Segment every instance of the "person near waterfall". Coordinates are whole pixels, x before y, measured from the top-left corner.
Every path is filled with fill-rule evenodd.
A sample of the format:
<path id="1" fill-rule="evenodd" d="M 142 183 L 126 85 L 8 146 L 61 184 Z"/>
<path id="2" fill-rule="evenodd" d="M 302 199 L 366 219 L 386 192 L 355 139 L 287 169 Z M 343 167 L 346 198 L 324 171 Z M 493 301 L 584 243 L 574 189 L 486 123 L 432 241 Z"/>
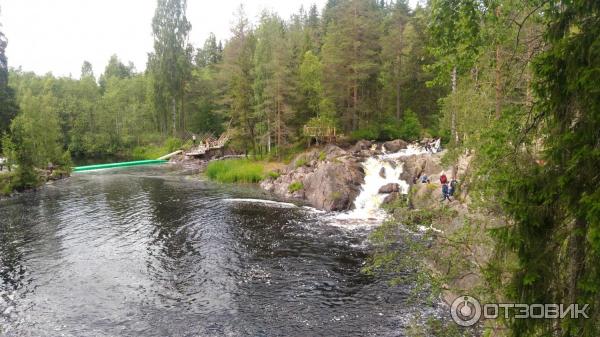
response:
<path id="1" fill-rule="evenodd" d="M 449 185 L 450 185 L 449 192 L 449 196 L 453 197 L 456 190 L 458 184 L 458 180 L 457 182 L 456 177 L 453 177 L 450 182 Z"/>
<path id="2" fill-rule="evenodd" d="M 442 172 L 442 175 L 440 177 L 440 183 L 443 185 L 447 184 L 448 180 L 446 175 L 445 172 Z"/>
<path id="3" fill-rule="evenodd" d="M 446 183 L 447 184 L 442 184 L 442 202 L 446 200 L 451 201 L 450 196 L 448 184 Z"/>

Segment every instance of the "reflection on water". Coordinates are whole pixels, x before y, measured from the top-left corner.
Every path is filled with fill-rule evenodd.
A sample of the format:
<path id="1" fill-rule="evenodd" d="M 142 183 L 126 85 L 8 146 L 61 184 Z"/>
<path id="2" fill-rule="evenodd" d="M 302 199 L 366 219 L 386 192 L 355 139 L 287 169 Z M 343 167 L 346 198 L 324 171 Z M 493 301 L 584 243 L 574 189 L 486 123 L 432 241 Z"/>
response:
<path id="1" fill-rule="evenodd" d="M 406 301 L 407 291 L 359 273 L 367 255 L 366 232 L 345 230 L 340 226 L 331 226 L 321 220 L 322 215 L 307 208 L 255 202 L 268 196 L 252 187 L 222 186 L 190 179 L 165 167 L 146 167 L 80 174 L 34 193 L 28 193 L 0 202 L 0 333 L 11 336 L 323 336 L 404 335 L 403 330 L 412 313 L 434 310 L 420 303 L 417 307 Z"/>

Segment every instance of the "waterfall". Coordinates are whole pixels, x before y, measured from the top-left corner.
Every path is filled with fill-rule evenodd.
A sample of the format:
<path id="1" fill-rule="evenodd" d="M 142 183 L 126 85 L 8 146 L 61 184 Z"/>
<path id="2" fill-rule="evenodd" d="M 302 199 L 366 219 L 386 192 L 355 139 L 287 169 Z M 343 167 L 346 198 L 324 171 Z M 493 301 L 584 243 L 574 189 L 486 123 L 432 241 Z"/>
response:
<path id="1" fill-rule="evenodd" d="M 365 174 L 364 182 L 361 186 L 361 190 L 354 202 L 354 210 L 339 214 L 336 218 L 341 220 L 374 221 L 379 222 L 385 218 L 385 212 L 380 208 L 387 194 L 379 194 L 379 188 L 390 183 L 395 183 L 399 185 L 399 192 L 402 194 L 408 194 L 410 185 L 399 177 L 403 172 L 403 157 L 431 153 L 427 149 L 417 144 L 411 144 L 407 148 L 394 153 L 389 153 L 383 147 L 383 154 L 370 157 L 362 163 Z M 431 152 L 439 152 L 439 141 L 431 143 Z"/>

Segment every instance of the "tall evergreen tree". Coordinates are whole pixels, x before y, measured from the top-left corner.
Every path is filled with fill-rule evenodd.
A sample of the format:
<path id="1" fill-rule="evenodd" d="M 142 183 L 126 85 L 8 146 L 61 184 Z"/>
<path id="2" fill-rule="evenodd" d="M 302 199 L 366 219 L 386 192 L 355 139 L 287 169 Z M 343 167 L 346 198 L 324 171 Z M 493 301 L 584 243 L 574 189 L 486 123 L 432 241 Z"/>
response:
<path id="1" fill-rule="evenodd" d="M 379 59 L 380 47 L 379 42 L 380 36 L 379 13 L 376 2 L 369 0 L 350 0 L 341 3 L 333 8 L 337 9 L 329 23 L 322 52 L 327 92 L 334 97 L 337 109 L 345 112 L 340 116 L 346 131 L 358 130 L 362 118 L 366 123 L 373 112 L 372 104 L 367 104 L 369 99 L 376 96 L 376 77 L 380 64 Z"/>
<path id="2" fill-rule="evenodd" d="M 149 55 L 148 69 L 153 78 L 155 101 L 157 110 L 160 114 L 159 119 L 162 131 L 166 133 L 170 124 L 174 136 L 180 131 L 185 129 L 184 92 L 186 84 L 189 80 L 191 73 L 191 62 L 192 52 L 191 47 L 188 43 L 188 37 L 191 26 L 186 17 L 187 0 L 158 0 L 152 26 L 154 41 L 154 52 Z M 171 110 L 171 122 L 168 121 L 168 110 Z"/>
<path id="3" fill-rule="evenodd" d="M 0 31 L 0 135 L 8 130 L 11 120 L 16 116 L 17 110 L 16 102 L 15 102 L 13 89 L 8 84 L 8 77 L 9 75 L 7 59 L 5 52 L 8 43 L 6 38 L 2 31 Z M 2 26 L 0 23 L 0 29 Z M 0 150 L 2 149 L 0 145 Z"/>
<path id="4" fill-rule="evenodd" d="M 237 137 L 245 150 L 256 150 L 256 119 L 253 115 L 254 100 L 253 83 L 254 83 L 253 74 L 254 63 L 253 60 L 255 45 L 255 39 L 242 5 L 236 13 L 237 19 L 236 23 L 232 30 L 233 35 L 224 49 L 224 57 L 221 75 L 226 85 L 224 100 L 224 104 L 228 107 L 232 125 L 237 132 Z"/>

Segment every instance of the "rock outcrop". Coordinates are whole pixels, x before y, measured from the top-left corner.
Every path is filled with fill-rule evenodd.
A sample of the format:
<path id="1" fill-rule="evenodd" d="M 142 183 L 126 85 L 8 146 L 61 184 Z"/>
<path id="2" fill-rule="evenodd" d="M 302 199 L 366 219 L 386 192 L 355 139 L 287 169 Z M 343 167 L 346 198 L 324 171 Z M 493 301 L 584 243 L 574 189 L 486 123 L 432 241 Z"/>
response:
<path id="1" fill-rule="evenodd" d="M 337 211 L 351 209 L 354 200 L 360 191 L 360 187 L 364 180 L 364 173 L 359 159 L 355 158 L 351 153 L 333 145 L 329 145 L 324 148 L 318 148 L 299 156 L 275 178 L 268 178 L 261 183 L 262 188 L 284 198 L 297 198 L 304 199 L 315 208 L 331 211 Z M 371 146 L 365 144 L 365 147 Z"/>
<path id="2" fill-rule="evenodd" d="M 380 187 L 378 193 L 383 194 L 387 194 L 400 191 L 400 188 L 398 183 L 390 183 Z"/>
<path id="3" fill-rule="evenodd" d="M 387 152 L 397 152 L 403 149 L 407 149 L 408 143 L 403 140 L 399 139 L 395 139 L 397 140 L 388 141 L 384 143 L 383 142 L 383 146 Z"/>

